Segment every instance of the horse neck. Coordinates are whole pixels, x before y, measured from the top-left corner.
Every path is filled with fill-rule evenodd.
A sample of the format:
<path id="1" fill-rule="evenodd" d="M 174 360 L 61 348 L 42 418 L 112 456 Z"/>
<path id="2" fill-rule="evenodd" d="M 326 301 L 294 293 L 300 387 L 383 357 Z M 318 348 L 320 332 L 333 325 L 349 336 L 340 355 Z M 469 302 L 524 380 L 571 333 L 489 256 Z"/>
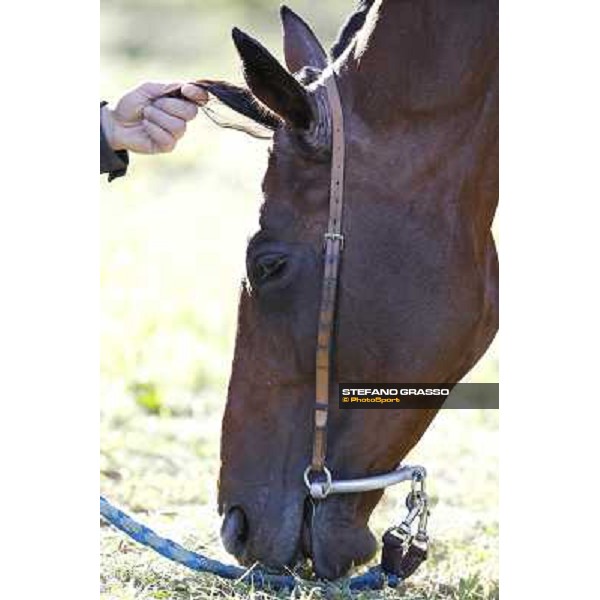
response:
<path id="1" fill-rule="evenodd" d="M 452 206 L 473 223 L 474 228 L 487 237 L 496 206 L 498 181 L 498 11 L 497 0 L 474 2 L 469 0 L 376 0 L 370 8 L 363 26 L 337 61 L 343 97 L 348 111 L 359 124 L 360 137 L 370 137 L 370 147 L 386 154 L 379 161 L 387 173 L 397 173 L 397 189 L 407 189 L 408 180 L 417 176 L 442 179 L 447 176 L 456 183 L 456 197 L 450 200 Z M 431 192 L 431 202 L 443 203 L 446 211 L 448 204 L 448 185 L 440 184 L 445 196 Z M 423 205 L 423 196 L 414 199 Z"/>
<path id="2" fill-rule="evenodd" d="M 354 98 L 354 109 L 374 125 L 389 127 L 395 119 L 408 115 L 428 116 L 452 112 L 485 95 L 493 83 L 498 61 L 498 11 L 497 0 L 402 0 L 376 0 L 369 9 L 364 24 L 354 37 L 340 58 L 339 69 L 350 82 Z"/>

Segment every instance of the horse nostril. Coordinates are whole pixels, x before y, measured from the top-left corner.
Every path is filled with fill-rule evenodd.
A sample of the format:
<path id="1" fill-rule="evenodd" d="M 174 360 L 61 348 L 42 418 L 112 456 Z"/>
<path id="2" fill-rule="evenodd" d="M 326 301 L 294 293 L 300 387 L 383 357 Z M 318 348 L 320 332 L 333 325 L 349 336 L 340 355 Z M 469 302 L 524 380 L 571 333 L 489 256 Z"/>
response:
<path id="1" fill-rule="evenodd" d="M 240 507 L 233 507 L 227 513 L 223 521 L 221 529 L 221 537 L 226 550 L 237 557 L 241 554 L 248 539 L 248 522 L 245 514 Z"/>

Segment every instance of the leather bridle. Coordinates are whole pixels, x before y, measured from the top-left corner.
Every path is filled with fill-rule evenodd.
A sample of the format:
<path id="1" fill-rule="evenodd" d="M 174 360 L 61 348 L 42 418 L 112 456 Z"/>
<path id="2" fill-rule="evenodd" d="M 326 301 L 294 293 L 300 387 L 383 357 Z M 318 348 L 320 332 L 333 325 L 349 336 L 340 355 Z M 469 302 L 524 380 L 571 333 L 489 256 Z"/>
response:
<path id="1" fill-rule="evenodd" d="M 399 467 L 391 472 L 359 479 L 335 480 L 326 465 L 327 443 L 327 431 L 330 397 L 332 356 L 334 349 L 334 329 L 336 317 L 336 302 L 344 240 L 342 224 L 344 196 L 345 140 L 343 110 L 335 73 L 331 68 L 327 73 L 323 73 L 331 120 L 331 174 L 328 228 L 324 236 L 324 269 L 321 301 L 318 322 L 313 442 L 311 463 L 304 472 L 304 480 L 312 499 L 321 500 L 332 494 L 357 493 L 381 489 L 409 479 L 423 481 L 426 475 L 424 467 Z"/>
<path id="2" fill-rule="evenodd" d="M 344 241 L 342 225 L 344 194 L 345 145 L 343 111 L 335 74 L 331 68 L 324 79 L 330 111 L 332 136 L 330 198 L 328 227 L 324 237 L 324 270 L 321 301 L 318 322 L 313 444 L 311 461 L 304 473 L 304 480 L 312 500 L 322 501 L 332 494 L 358 493 L 382 489 L 403 481 L 412 480 L 412 490 L 407 497 L 408 516 L 398 525 L 388 528 L 383 537 L 381 567 L 384 572 L 405 578 L 411 575 L 427 557 L 429 540 L 426 531 L 429 512 L 425 483 L 426 473 L 423 467 L 400 466 L 390 472 L 358 479 L 335 480 L 326 465 L 327 443 L 327 430 L 330 398 L 332 356 L 334 349 L 334 329 L 336 317 L 336 299 Z M 418 519 L 418 528 L 416 534 L 412 533 L 413 522 Z"/>
<path id="3" fill-rule="evenodd" d="M 321 76 L 325 87 L 331 120 L 331 173 L 328 229 L 324 235 L 324 269 L 321 301 L 318 320 L 313 444 L 311 461 L 304 473 L 304 481 L 312 500 L 323 500 L 333 494 L 359 493 L 379 490 L 404 481 L 412 480 L 412 488 L 407 498 L 408 516 L 398 525 L 390 528 L 384 533 L 381 566 L 384 572 L 406 578 L 427 558 L 428 538 L 426 531 L 429 509 L 425 486 L 426 470 L 420 466 L 399 466 L 391 472 L 354 479 L 336 480 L 326 465 L 328 417 L 331 387 L 331 361 L 334 349 L 334 331 L 336 316 L 336 302 L 344 240 L 342 224 L 344 196 L 345 140 L 343 110 L 335 73 L 330 66 Z M 181 90 L 177 89 L 164 95 L 181 97 Z M 413 523 L 418 520 L 417 534 L 412 533 Z"/>

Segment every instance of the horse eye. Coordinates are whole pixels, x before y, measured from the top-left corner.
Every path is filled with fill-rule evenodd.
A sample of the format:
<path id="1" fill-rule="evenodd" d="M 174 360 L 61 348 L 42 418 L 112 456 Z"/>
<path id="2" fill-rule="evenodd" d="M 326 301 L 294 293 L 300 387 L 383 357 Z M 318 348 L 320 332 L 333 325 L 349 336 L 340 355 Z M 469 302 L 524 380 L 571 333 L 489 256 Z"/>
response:
<path id="1" fill-rule="evenodd" d="M 252 266 L 251 279 L 255 285 L 260 285 L 282 276 L 285 271 L 287 263 L 287 258 L 280 254 L 265 254 L 256 258 Z"/>

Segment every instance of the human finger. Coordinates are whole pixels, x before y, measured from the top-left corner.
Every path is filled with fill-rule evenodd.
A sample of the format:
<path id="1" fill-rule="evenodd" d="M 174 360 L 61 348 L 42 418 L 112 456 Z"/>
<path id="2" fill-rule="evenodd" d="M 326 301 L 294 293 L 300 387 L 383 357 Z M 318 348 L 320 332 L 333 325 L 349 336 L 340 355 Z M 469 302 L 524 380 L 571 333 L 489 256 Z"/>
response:
<path id="1" fill-rule="evenodd" d="M 150 104 L 149 106 L 145 107 L 143 112 L 145 118 L 164 129 L 178 140 L 185 132 L 186 128 L 186 122 L 182 119 L 173 116 Z"/>
<path id="2" fill-rule="evenodd" d="M 177 140 L 168 132 L 163 129 L 158 125 L 148 119 L 144 119 L 143 123 L 146 132 L 150 138 L 154 149 L 158 152 L 171 152 L 175 146 Z"/>
<path id="3" fill-rule="evenodd" d="M 206 90 L 200 87 L 190 83 L 186 83 L 181 87 L 181 91 L 182 95 L 194 102 L 200 105 L 205 104 L 208 100 L 208 94 Z"/>
<path id="4" fill-rule="evenodd" d="M 180 83 L 147 82 L 135 88 L 147 98 L 151 100 L 180 88 L 182 84 Z"/>
<path id="5" fill-rule="evenodd" d="M 195 118 L 198 112 L 197 105 L 186 100 L 171 98 L 160 98 L 153 101 L 152 105 L 169 114 L 172 116 L 177 117 L 185 121 L 189 121 Z"/>

